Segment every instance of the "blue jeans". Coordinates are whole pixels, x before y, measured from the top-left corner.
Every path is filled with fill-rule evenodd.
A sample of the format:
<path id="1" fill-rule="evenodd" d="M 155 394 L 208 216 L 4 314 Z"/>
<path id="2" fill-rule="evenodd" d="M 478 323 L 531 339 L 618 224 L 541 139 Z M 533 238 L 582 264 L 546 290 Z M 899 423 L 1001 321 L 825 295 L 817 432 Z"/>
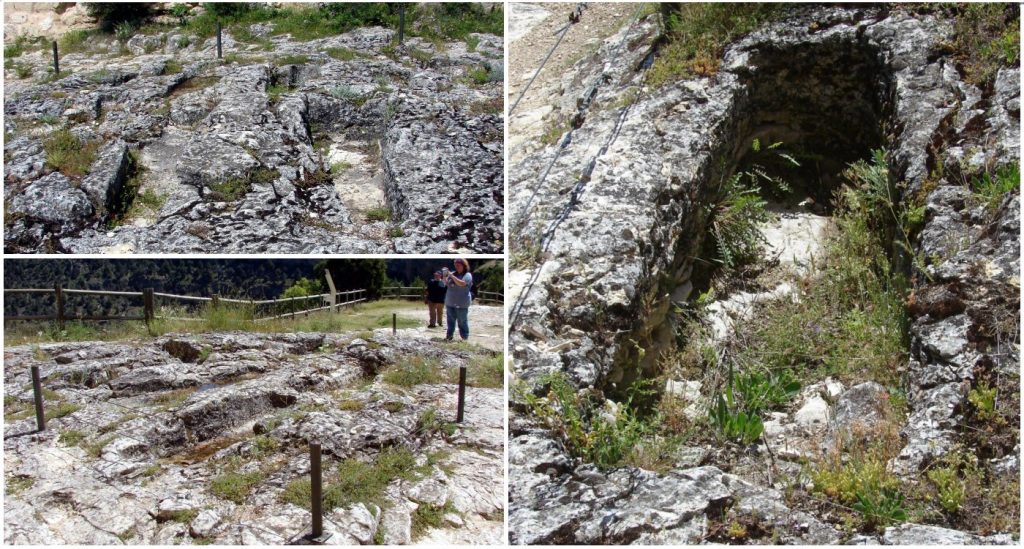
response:
<path id="1" fill-rule="evenodd" d="M 450 306 L 446 306 L 447 320 L 447 332 L 446 339 L 452 340 L 454 333 L 457 321 L 460 337 L 464 340 L 468 339 L 469 334 L 468 315 L 468 308 L 463 308 Z"/>

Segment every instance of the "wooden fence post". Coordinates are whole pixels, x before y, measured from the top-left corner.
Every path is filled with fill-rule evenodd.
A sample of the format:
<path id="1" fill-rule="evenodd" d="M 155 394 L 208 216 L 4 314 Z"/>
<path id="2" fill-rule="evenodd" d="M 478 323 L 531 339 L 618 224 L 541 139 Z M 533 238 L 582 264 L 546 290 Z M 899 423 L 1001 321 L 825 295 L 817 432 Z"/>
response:
<path id="1" fill-rule="evenodd" d="M 323 534 L 322 481 L 321 452 L 321 445 L 318 443 L 310 443 L 311 504 L 312 522 L 312 529 L 311 536 L 313 539 L 320 538 Z"/>
<path id="2" fill-rule="evenodd" d="M 151 324 L 154 318 L 154 288 L 145 288 L 143 292 L 144 318 L 148 327 Z"/>
<path id="3" fill-rule="evenodd" d="M 46 430 L 46 422 L 41 385 L 39 367 L 37 366 L 31 366 L 31 373 L 34 397 L 35 408 L 37 423 L 37 427 L 40 432 Z"/>
<path id="4" fill-rule="evenodd" d="M 222 27 L 220 22 L 218 20 L 217 24 L 216 33 L 217 59 L 222 59 Z"/>
<path id="5" fill-rule="evenodd" d="M 52 41 L 52 53 L 55 75 L 59 75 L 60 71 L 59 64 L 59 59 L 58 46 L 56 41 Z"/>
<path id="6" fill-rule="evenodd" d="M 393 336 L 397 336 L 397 314 L 393 312 Z"/>
<path id="7" fill-rule="evenodd" d="M 456 423 L 462 423 L 464 418 L 464 413 L 465 393 L 467 369 L 465 366 L 460 366 L 459 371 L 459 378 L 458 395 L 457 410 Z"/>
<path id="8" fill-rule="evenodd" d="M 64 298 L 62 286 L 59 283 L 55 285 L 55 302 L 57 321 L 58 330 L 64 330 L 65 326 L 65 321 Z"/>
<path id="9" fill-rule="evenodd" d="M 219 298 L 220 298 L 219 294 L 215 294 L 212 298 L 211 302 L 212 306 L 213 309 L 217 309 L 219 306 Z"/>

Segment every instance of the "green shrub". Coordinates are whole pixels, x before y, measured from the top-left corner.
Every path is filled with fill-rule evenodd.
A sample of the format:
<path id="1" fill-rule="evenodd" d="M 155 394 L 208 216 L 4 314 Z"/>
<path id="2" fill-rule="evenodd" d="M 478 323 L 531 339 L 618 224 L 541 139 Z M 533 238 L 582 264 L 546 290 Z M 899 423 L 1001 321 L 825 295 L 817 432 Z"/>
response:
<path id="1" fill-rule="evenodd" d="M 353 459 L 347 459 L 341 462 L 336 470 L 337 480 L 324 490 L 324 504 L 325 510 L 348 506 L 359 503 L 381 507 L 385 506 L 384 490 L 395 479 L 412 480 L 418 476 L 415 464 L 415 456 L 407 449 L 401 447 L 386 449 L 380 452 L 372 464 Z M 308 507 L 309 498 L 306 498 L 304 507 Z"/>
<path id="2" fill-rule="evenodd" d="M 940 505 L 943 509 L 949 513 L 957 513 L 965 501 L 965 484 L 959 477 L 957 467 L 947 466 L 932 469 L 927 472 L 927 477 L 936 488 Z"/>
<path id="3" fill-rule="evenodd" d="M 978 418 L 984 420 L 992 418 L 995 414 L 995 402 L 998 391 L 996 387 L 989 387 L 988 383 L 983 380 L 975 387 L 971 389 L 968 395 L 968 400 L 975 408 Z"/>
<path id="4" fill-rule="evenodd" d="M 44 409 L 44 415 L 47 420 L 57 419 L 68 415 L 80 410 L 80 406 L 74 404 L 63 402 L 61 402 L 52 407 L 48 407 Z"/>
<path id="5" fill-rule="evenodd" d="M 788 369 L 778 373 L 769 372 L 765 373 L 753 371 L 737 375 L 734 381 L 734 390 L 741 400 L 743 409 L 750 415 L 759 415 L 765 411 L 782 407 L 792 400 L 802 386 Z"/>
<path id="6" fill-rule="evenodd" d="M 662 24 L 667 41 L 648 73 L 648 83 L 655 89 L 678 80 L 694 76 L 712 75 L 718 71 L 725 48 L 731 42 L 785 13 L 788 8 L 785 4 L 727 3 L 687 3 L 681 4 L 664 5 Z M 678 6 L 678 10 L 673 10 L 673 6 Z"/>
<path id="7" fill-rule="evenodd" d="M 429 408 L 421 414 L 417 421 L 417 427 L 416 431 L 426 438 L 435 434 L 440 434 L 445 437 L 453 436 L 457 430 L 457 424 L 442 419 L 435 408 Z"/>
<path id="8" fill-rule="evenodd" d="M 117 24 L 115 28 L 115 35 L 119 42 L 125 43 L 135 35 L 136 31 L 135 25 L 128 21 L 124 21 Z"/>
<path id="9" fill-rule="evenodd" d="M 354 104 L 357 106 L 361 106 L 368 98 L 349 86 L 338 86 L 330 89 L 329 94 L 336 99 L 344 100 Z"/>
<path id="10" fill-rule="evenodd" d="M 13 476 L 7 478 L 5 483 L 6 493 L 7 496 L 16 495 L 33 486 L 35 481 L 32 477 L 22 476 Z"/>
<path id="11" fill-rule="evenodd" d="M 480 66 L 482 67 L 475 67 L 467 71 L 465 79 L 466 83 L 471 85 L 480 86 L 489 82 L 490 80 L 488 68 Z"/>
<path id="12" fill-rule="evenodd" d="M 519 396 L 540 421 L 563 439 L 570 453 L 602 468 L 616 466 L 629 460 L 643 439 L 653 433 L 659 420 L 656 416 L 643 419 L 633 407 L 634 398 L 650 393 L 642 384 L 636 384 L 631 387 L 626 401 L 614 407 L 614 412 L 600 407 L 589 397 L 578 394 L 560 371 L 543 377 L 543 381 L 549 388 L 546 397 L 539 397 L 527 391 L 521 391 Z"/>
<path id="13" fill-rule="evenodd" d="M 178 510 L 174 511 L 168 516 L 166 520 L 183 524 L 189 524 L 197 517 L 200 511 L 199 509 L 187 509 L 183 510 Z"/>
<path id="14" fill-rule="evenodd" d="M 385 372 L 382 379 L 388 383 L 402 387 L 411 387 L 422 384 L 434 384 L 446 380 L 442 369 L 436 359 L 426 358 L 418 355 L 408 358 L 403 362 L 389 367 Z"/>
<path id="15" fill-rule="evenodd" d="M 301 65 L 309 62 L 309 56 L 298 54 L 290 54 L 274 58 L 274 64 L 278 66 L 291 65 Z"/>
<path id="16" fill-rule="evenodd" d="M 362 55 L 351 49 L 343 47 L 333 47 L 326 50 L 327 55 L 335 59 L 343 61 L 351 61 Z"/>
<path id="17" fill-rule="evenodd" d="M 70 53 L 85 51 L 89 48 L 92 39 L 96 31 L 82 29 L 69 31 L 61 36 L 58 41 L 59 49 L 59 54 L 64 55 Z"/>
<path id="18" fill-rule="evenodd" d="M 279 500 L 284 503 L 290 503 L 306 509 L 310 509 L 311 495 L 311 482 L 309 478 L 304 477 L 290 482 L 285 486 L 284 491 L 279 495 Z"/>
<path id="19" fill-rule="evenodd" d="M 210 488 L 211 493 L 217 497 L 231 501 L 238 504 L 243 503 L 254 487 L 264 480 L 264 473 L 257 471 L 246 473 L 228 472 L 216 477 L 211 481 Z"/>
<path id="20" fill-rule="evenodd" d="M 58 442 L 67 446 L 77 446 L 87 436 L 83 432 L 75 430 L 66 430 L 61 432 L 58 438 Z"/>
<path id="21" fill-rule="evenodd" d="M 439 506 L 431 504 L 420 504 L 412 515 L 411 533 L 413 541 L 419 538 L 430 528 L 440 528 L 444 523 L 444 515 L 451 513 L 456 513 L 455 507 L 450 501 L 446 501 L 443 506 Z"/>
<path id="22" fill-rule="evenodd" d="M 1015 162 L 997 168 L 993 173 L 985 172 L 971 181 L 972 203 L 983 206 L 990 215 L 994 214 L 1004 199 L 1006 195 L 1018 192 L 1020 184 L 1019 163 Z"/>
<path id="23" fill-rule="evenodd" d="M 90 167 L 95 158 L 99 144 L 94 141 L 83 142 L 67 129 L 63 129 L 55 132 L 43 142 L 43 146 L 46 153 L 46 161 L 48 166 L 61 172 L 70 177 L 81 177 L 88 173 Z"/>
<path id="24" fill-rule="evenodd" d="M 815 492 L 824 494 L 830 498 L 845 504 L 853 504 L 866 495 L 870 498 L 879 499 L 869 494 L 877 494 L 884 490 L 893 491 L 899 489 L 899 480 L 887 470 L 886 457 L 877 451 L 870 451 L 865 453 L 855 452 L 844 459 L 836 454 L 827 459 L 811 472 Z"/>
<path id="25" fill-rule="evenodd" d="M 171 59 L 165 64 L 164 75 L 172 75 L 181 73 L 183 69 L 183 65 L 181 61 Z"/>
<path id="26" fill-rule="evenodd" d="M 375 207 L 377 208 L 372 208 L 366 211 L 365 215 L 369 221 L 390 221 L 391 217 L 391 213 L 389 209 L 385 207 Z"/>
<path id="27" fill-rule="evenodd" d="M 264 184 L 272 182 L 279 176 L 279 172 L 274 169 L 258 168 L 240 177 L 232 178 L 222 182 L 208 184 L 213 199 L 231 202 L 239 200 L 252 190 L 253 186 L 258 183 Z"/>
<path id="28" fill-rule="evenodd" d="M 102 454 L 103 450 L 110 442 L 114 440 L 115 436 L 111 435 L 100 439 L 90 443 L 84 444 L 83 447 L 88 455 L 98 459 Z"/>
<path id="29" fill-rule="evenodd" d="M 18 57 L 36 47 L 41 43 L 45 43 L 45 39 L 41 37 L 31 37 L 25 34 L 19 34 L 10 44 L 4 45 L 4 59 L 6 60 Z"/>
<path id="30" fill-rule="evenodd" d="M 1019 8 L 1013 5 L 994 3 L 962 4 L 937 5 L 937 7 L 953 18 L 954 36 L 952 45 L 955 61 L 965 75 L 965 79 L 972 84 L 981 85 L 993 78 L 999 68 L 1018 65 L 1020 47 L 1019 24 Z"/>
<path id="31" fill-rule="evenodd" d="M 13 68 L 18 79 L 23 79 L 27 78 L 32 75 L 32 68 L 31 66 L 19 63 L 13 64 Z"/>

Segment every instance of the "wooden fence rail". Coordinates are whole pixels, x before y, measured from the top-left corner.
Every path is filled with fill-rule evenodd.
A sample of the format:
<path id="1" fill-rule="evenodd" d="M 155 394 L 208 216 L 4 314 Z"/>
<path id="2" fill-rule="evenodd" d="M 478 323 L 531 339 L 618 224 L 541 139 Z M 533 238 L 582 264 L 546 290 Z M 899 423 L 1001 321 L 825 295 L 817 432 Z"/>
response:
<path id="1" fill-rule="evenodd" d="M 52 288 L 16 288 L 4 289 L 4 294 L 55 294 L 55 313 L 47 315 L 5 315 L 4 320 L 21 321 L 56 320 L 59 329 L 63 329 L 67 320 L 96 321 L 143 321 L 148 324 L 155 319 L 182 321 L 200 321 L 204 319 L 173 316 L 156 316 L 156 298 L 207 303 L 214 308 L 222 303 L 248 305 L 253 307 L 253 321 L 261 321 L 292 317 L 327 310 L 339 310 L 344 306 L 351 305 L 368 300 L 367 291 L 363 289 L 350 290 L 335 293 L 333 299 L 330 293 L 265 300 L 249 300 L 214 297 L 190 296 L 157 292 L 150 288 L 140 292 L 63 289 L 60 284 Z M 68 314 L 65 305 L 64 295 L 85 295 L 142 298 L 143 315 L 82 315 Z M 315 307 L 279 314 L 280 310 L 272 311 L 270 316 L 257 317 L 255 307 L 268 305 L 276 307 L 285 304 L 296 303 L 315 299 L 321 301 Z"/>
<path id="2" fill-rule="evenodd" d="M 392 286 L 382 288 L 382 295 L 389 297 L 393 297 L 407 299 L 422 299 L 426 291 L 425 287 L 405 286 Z M 498 292 L 480 291 L 478 292 L 474 291 L 473 294 L 476 300 L 483 302 L 486 301 L 497 303 L 504 303 L 504 295 Z"/>

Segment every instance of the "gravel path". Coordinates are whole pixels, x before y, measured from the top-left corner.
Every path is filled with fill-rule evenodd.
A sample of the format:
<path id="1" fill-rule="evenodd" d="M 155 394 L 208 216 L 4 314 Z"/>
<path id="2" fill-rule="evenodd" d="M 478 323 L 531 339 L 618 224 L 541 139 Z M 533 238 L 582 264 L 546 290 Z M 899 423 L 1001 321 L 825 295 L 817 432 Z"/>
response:
<path id="1" fill-rule="evenodd" d="M 484 305 L 474 304 L 470 309 L 469 317 L 470 329 L 470 337 L 468 341 L 485 348 L 499 352 L 504 352 L 504 307 L 499 305 Z M 420 306 L 406 308 L 398 311 L 399 316 L 421 321 L 422 325 L 412 328 L 407 328 L 400 330 L 404 335 L 412 332 L 433 339 L 442 339 L 445 334 L 445 328 L 427 328 L 428 313 L 425 305 L 419 304 Z"/>

